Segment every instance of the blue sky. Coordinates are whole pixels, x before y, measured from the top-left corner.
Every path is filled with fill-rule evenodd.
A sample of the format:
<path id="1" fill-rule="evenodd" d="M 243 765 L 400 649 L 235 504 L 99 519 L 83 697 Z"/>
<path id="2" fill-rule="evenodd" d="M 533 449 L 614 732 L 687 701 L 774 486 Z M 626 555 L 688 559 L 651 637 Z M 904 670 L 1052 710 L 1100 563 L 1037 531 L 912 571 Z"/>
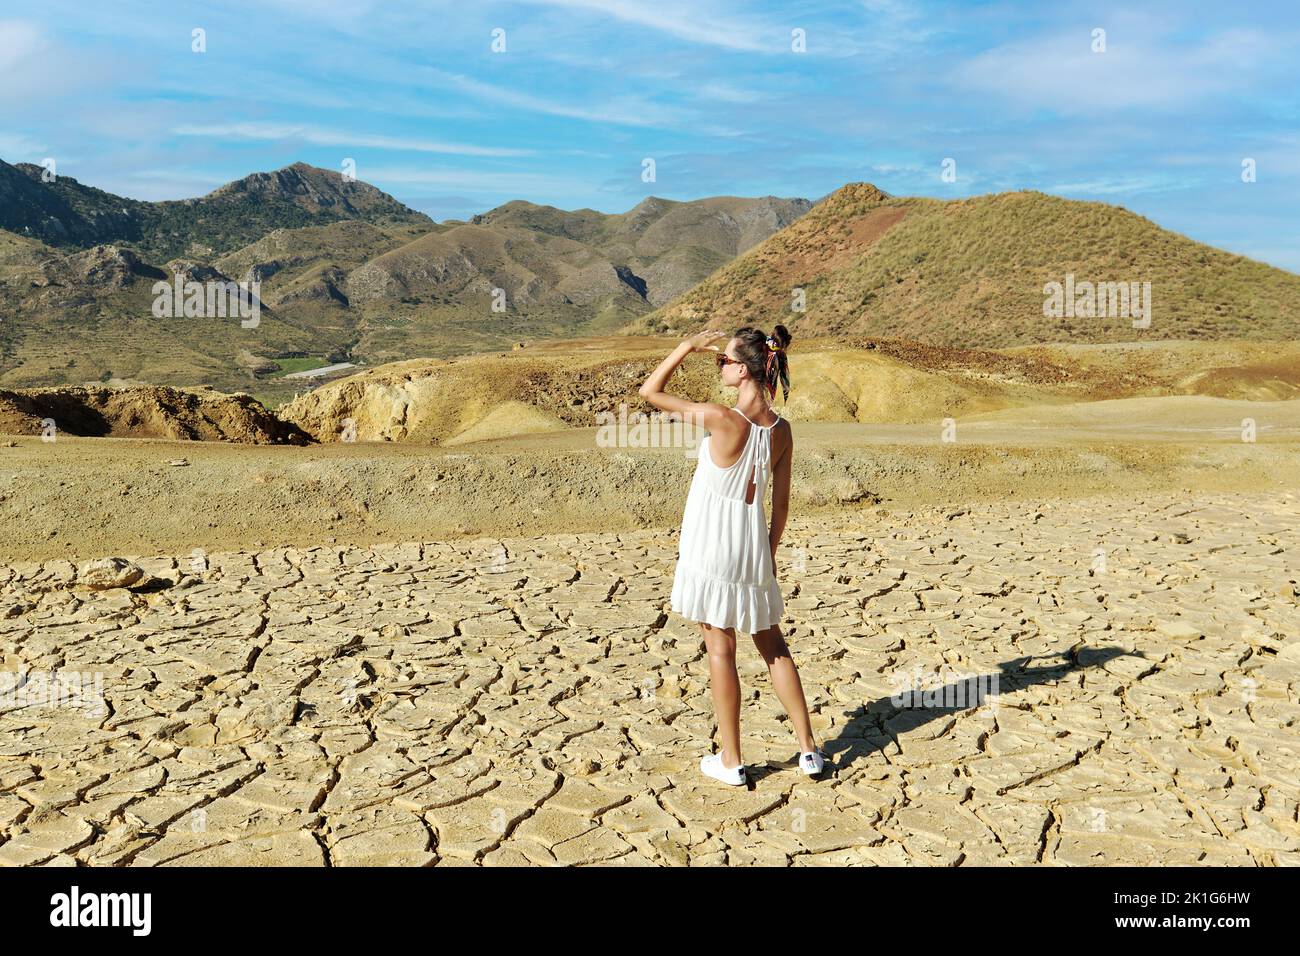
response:
<path id="1" fill-rule="evenodd" d="M 197 196 L 239 176 L 301 160 L 338 171 L 351 158 L 358 176 L 437 218 L 464 218 L 516 197 L 568 208 L 623 212 L 648 195 L 687 199 L 720 194 L 819 197 L 848 182 L 868 181 L 893 194 L 956 197 L 1023 188 L 1119 204 L 1196 239 L 1300 273 L 1300 12 L 1290 2 L 1218 3 L 939 3 L 872 0 L 794 4 L 695 0 L 552 0 L 405 3 L 362 0 L 265 0 L 204 3 L 52 0 L 30 5 L 0 0 L 0 157 L 10 162 L 55 158 L 59 174 L 143 200 Z M 1244 158 L 1256 160 L 1257 182 L 1241 182 Z M 206 53 L 192 52 L 193 29 L 206 30 Z M 656 182 L 641 181 L 645 158 L 656 160 Z M 805 31 L 806 53 L 791 49 L 795 29 Z M 505 52 L 493 52 L 493 30 L 504 30 Z M 1092 51 L 1097 28 L 1105 30 L 1105 52 Z M 955 160 L 955 182 L 941 177 L 947 158 Z"/>

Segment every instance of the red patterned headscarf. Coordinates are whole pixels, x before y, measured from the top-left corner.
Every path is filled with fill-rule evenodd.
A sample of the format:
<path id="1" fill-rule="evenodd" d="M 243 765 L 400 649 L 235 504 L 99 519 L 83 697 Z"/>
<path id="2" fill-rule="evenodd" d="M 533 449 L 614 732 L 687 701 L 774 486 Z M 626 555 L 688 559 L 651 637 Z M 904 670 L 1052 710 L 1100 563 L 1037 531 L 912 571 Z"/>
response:
<path id="1" fill-rule="evenodd" d="M 777 380 L 781 383 L 783 391 L 783 402 L 788 401 L 788 395 L 790 387 L 788 368 L 788 363 L 784 349 L 774 337 L 769 336 L 767 340 L 768 351 L 766 369 L 766 386 L 772 398 L 775 399 Z"/>

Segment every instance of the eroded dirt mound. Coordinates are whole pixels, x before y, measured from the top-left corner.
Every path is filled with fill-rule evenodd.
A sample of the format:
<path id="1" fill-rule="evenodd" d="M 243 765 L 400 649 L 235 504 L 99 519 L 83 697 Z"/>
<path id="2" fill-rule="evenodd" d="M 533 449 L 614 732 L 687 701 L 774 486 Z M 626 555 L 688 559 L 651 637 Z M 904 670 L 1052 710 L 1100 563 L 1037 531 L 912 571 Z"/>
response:
<path id="1" fill-rule="evenodd" d="M 1157 346 L 1040 346 L 1011 350 L 954 348 L 901 340 L 836 337 L 800 341 L 790 357 L 793 388 L 787 402 L 778 394 L 778 409 L 793 421 L 833 423 L 917 423 L 1025 407 L 1145 396 L 1201 394 L 1229 398 L 1286 399 L 1300 392 L 1300 347 L 1293 343 L 1161 343 Z M 676 343 L 672 338 L 608 337 L 545 343 L 451 360 L 415 360 L 382 366 L 321 387 L 285 407 L 279 413 L 321 441 L 356 439 L 451 444 L 604 424 L 599 415 L 655 411 L 636 394 L 639 386 Z M 673 373 L 668 390 L 689 400 L 734 404 L 736 392 L 722 388 L 710 355 L 693 355 Z M 1267 388 L 1243 389 L 1242 380 L 1268 382 Z M 1257 371 L 1269 360 L 1268 375 Z"/>
<path id="2" fill-rule="evenodd" d="M 206 388 L 190 389 L 143 385 L 84 385 L 29 389 L 0 390 L 0 433 L 20 435 L 65 434 L 83 437 L 152 438 L 201 441 L 222 441 L 253 444 L 308 444 L 311 439 L 296 426 L 282 421 L 248 394 L 224 394 Z"/>
<path id="3" fill-rule="evenodd" d="M 598 414 L 619 415 L 624 404 L 628 414 L 654 410 L 637 395 L 637 389 L 670 349 L 629 350 L 621 339 L 613 339 L 614 348 L 524 349 L 445 360 L 422 359 L 390 364 L 324 385 L 280 409 L 279 414 L 321 441 L 340 441 L 350 434 L 358 441 L 378 440 L 446 444 L 600 424 Z M 673 375 L 672 390 L 697 400 L 712 400 L 717 375 L 712 363 L 698 357 Z"/>
<path id="4" fill-rule="evenodd" d="M 579 340 L 447 360 L 415 360 L 382 366 L 321 387 L 281 409 L 279 413 L 321 441 L 378 440 L 450 444 L 603 424 L 602 415 L 651 413 L 656 410 L 636 394 L 639 387 L 676 343 L 668 339 L 612 337 Z M 787 404 L 779 394 L 777 403 L 783 414 L 802 422 L 916 422 L 957 414 L 992 411 L 1040 401 L 1056 402 L 1090 397 L 1089 385 L 1107 377 L 1096 371 L 1079 375 L 1048 358 L 1007 356 L 990 351 L 946 349 L 903 342 L 845 341 L 829 339 L 805 342 L 791 360 L 793 388 Z M 735 392 L 722 387 L 710 354 L 690 356 L 672 375 L 668 390 L 689 400 L 735 404 Z"/>

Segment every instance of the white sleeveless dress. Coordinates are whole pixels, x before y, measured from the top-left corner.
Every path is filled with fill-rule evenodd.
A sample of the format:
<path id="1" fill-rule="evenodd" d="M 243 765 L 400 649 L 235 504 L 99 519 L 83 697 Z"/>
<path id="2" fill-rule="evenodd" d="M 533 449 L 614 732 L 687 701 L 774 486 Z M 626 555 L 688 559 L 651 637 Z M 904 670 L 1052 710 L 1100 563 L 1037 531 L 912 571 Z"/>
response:
<path id="1" fill-rule="evenodd" d="M 671 597 L 671 609 L 686 618 L 724 629 L 733 627 L 752 635 L 780 622 L 784 612 L 783 598 L 774 571 L 763 502 L 771 471 L 772 429 L 777 425 L 758 426 L 736 409 L 751 424 L 740 459 L 726 469 L 713 463 L 708 435 L 699 443 L 697 467 L 686 499 Z M 755 487 L 752 503 L 746 504 L 746 492 L 752 476 Z"/>

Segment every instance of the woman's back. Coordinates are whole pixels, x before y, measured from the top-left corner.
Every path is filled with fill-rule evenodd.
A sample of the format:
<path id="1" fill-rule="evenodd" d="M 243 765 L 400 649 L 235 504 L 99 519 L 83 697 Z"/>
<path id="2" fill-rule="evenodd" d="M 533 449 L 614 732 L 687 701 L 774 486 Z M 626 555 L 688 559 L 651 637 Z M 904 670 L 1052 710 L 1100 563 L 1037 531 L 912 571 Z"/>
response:
<path id="1" fill-rule="evenodd" d="M 710 433 L 701 444 L 700 453 L 702 463 L 696 469 L 705 468 L 705 462 L 711 466 L 710 488 L 724 498 L 742 500 L 749 504 L 761 502 L 775 463 L 774 444 L 777 427 L 783 420 L 778 414 L 770 425 L 760 426 L 738 409 L 732 409 L 748 422 L 739 451 L 728 465 L 721 464 L 714 455 L 714 433 Z"/>
<path id="2" fill-rule="evenodd" d="M 775 575 L 762 500 L 772 468 L 772 435 L 779 422 L 766 427 L 750 424 L 739 457 L 725 468 L 713 460 L 710 447 L 712 433 L 701 442 L 696 472 L 687 496 L 679 542 L 679 557 L 673 584 L 672 607 L 685 616 L 723 628 L 737 627 L 749 633 L 758 633 L 780 620 L 784 604 Z"/>

